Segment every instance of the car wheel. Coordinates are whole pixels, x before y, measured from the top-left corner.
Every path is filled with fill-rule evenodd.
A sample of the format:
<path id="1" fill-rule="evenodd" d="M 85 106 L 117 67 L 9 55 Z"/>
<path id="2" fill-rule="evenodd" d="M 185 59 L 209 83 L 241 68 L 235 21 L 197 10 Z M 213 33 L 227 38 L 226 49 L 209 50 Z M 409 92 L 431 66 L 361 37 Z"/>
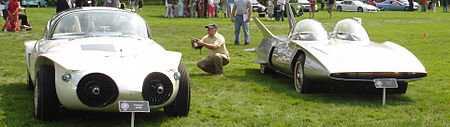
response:
<path id="1" fill-rule="evenodd" d="M 28 90 L 34 90 L 34 86 L 32 81 L 31 78 L 30 74 L 27 72 L 27 82 Z"/>
<path id="2" fill-rule="evenodd" d="M 398 86 L 397 91 L 396 93 L 401 94 L 405 94 L 407 90 L 408 84 L 408 82 L 398 82 Z"/>
<path id="3" fill-rule="evenodd" d="M 359 7 L 358 7 L 357 11 L 359 12 L 363 12 L 363 8 Z"/>
<path id="4" fill-rule="evenodd" d="M 404 11 L 408 11 L 409 9 L 410 8 L 406 7 L 405 6 Z"/>
<path id="5" fill-rule="evenodd" d="M 270 68 L 266 66 L 268 65 L 265 64 L 260 64 L 260 70 L 261 74 L 270 74 L 274 71 Z"/>
<path id="6" fill-rule="evenodd" d="M 305 55 L 301 54 L 295 64 L 294 73 L 293 72 L 294 81 L 294 85 L 297 92 L 303 94 L 310 92 L 309 87 L 306 80 L 305 81 L 304 68 L 304 64 L 303 62 L 304 56 Z"/>
<path id="7" fill-rule="evenodd" d="M 381 11 L 384 11 L 384 8 L 383 7 L 379 7 L 377 8 Z"/>
<path id="8" fill-rule="evenodd" d="M 180 117 L 181 116 L 188 116 L 189 112 L 190 100 L 190 78 L 186 68 L 181 62 L 178 68 L 178 69 L 181 75 L 180 80 L 178 93 L 175 99 L 172 103 L 165 107 L 164 108 L 164 112 L 170 116 Z"/>
<path id="9" fill-rule="evenodd" d="M 338 6 L 337 9 L 337 11 L 342 11 L 342 7 L 340 6 Z"/>
<path id="10" fill-rule="evenodd" d="M 38 72 L 37 84 L 35 85 L 34 96 L 34 101 L 35 117 L 38 119 L 46 121 L 51 121 L 55 119 L 57 114 L 58 101 L 57 100 L 55 86 L 55 78 L 54 69 L 52 66 L 44 65 L 45 66 L 40 66 Z"/>

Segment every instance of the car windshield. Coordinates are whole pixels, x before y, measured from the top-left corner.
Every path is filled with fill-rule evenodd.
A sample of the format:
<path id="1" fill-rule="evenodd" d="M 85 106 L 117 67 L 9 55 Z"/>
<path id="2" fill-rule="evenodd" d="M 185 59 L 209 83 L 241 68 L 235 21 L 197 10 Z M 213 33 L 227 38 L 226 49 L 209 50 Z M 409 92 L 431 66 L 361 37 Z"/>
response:
<path id="1" fill-rule="evenodd" d="M 312 41 L 320 41 L 327 40 L 327 33 L 322 24 L 314 20 L 310 19 L 306 19 L 299 21 L 292 32 L 291 37 L 293 40 Z"/>
<path id="2" fill-rule="evenodd" d="M 309 3 L 309 1 L 307 0 L 299 0 L 298 3 Z"/>
<path id="3" fill-rule="evenodd" d="M 361 24 L 356 21 L 352 19 L 346 19 L 339 21 L 335 26 L 331 35 L 331 38 L 342 39 L 340 40 L 357 41 L 363 41 L 365 42 L 370 41 L 369 35 L 368 35 L 366 30 L 365 29 Z"/>
<path id="4" fill-rule="evenodd" d="M 360 1 L 354 1 L 352 2 L 356 5 L 363 5 L 364 3 Z"/>
<path id="5" fill-rule="evenodd" d="M 98 11 L 86 11 L 84 12 L 79 12 L 68 15 L 64 17 L 57 23 L 53 33 L 53 37 L 56 38 L 78 37 L 81 36 L 131 36 L 144 37 L 149 38 L 149 36 L 146 23 L 142 18 L 134 14 L 125 12 Z"/>

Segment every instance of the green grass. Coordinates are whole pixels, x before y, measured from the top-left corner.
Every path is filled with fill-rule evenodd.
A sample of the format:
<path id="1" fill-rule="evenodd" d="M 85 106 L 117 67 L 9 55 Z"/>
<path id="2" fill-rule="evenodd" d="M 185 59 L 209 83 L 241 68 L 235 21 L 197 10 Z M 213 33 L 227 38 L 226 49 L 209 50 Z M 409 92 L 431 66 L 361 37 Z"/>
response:
<path id="1" fill-rule="evenodd" d="M 350 94 L 342 93 L 323 93 L 300 95 L 295 92 L 291 78 L 279 75 L 260 75 L 258 65 L 251 62 L 257 57 L 255 53 L 242 52 L 243 49 L 255 47 L 262 39 L 262 35 L 254 22 L 250 23 L 251 46 L 234 46 L 234 26 L 229 19 L 220 18 L 206 19 L 194 19 L 188 18 L 170 19 L 164 18 L 164 7 L 157 5 L 144 5 L 143 12 L 138 12 L 147 22 L 152 31 L 153 39 L 168 50 L 183 52 L 183 58 L 182 62 L 186 64 L 191 77 L 191 90 L 192 94 L 190 113 L 188 117 L 178 118 L 168 117 L 160 110 L 154 110 L 150 113 L 137 113 L 136 126 L 450 126 L 450 96 L 449 92 L 450 48 L 450 13 L 414 12 L 386 12 L 368 13 L 334 12 L 335 18 L 330 20 L 326 11 L 317 12 L 315 19 L 323 23 L 326 29 L 330 29 L 337 21 L 347 18 L 360 17 L 372 40 L 377 42 L 392 41 L 405 47 L 417 56 L 427 69 L 428 77 L 424 79 L 410 83 L 407 93 L 403 95 L 387 95 L 387 105 L 381 107 L 381 95 Z M 36 120 L 33 116 L 33 95 L 26 87 L 26 68 L 23 41 L 28 40 L 38 40 L 42 35 L 43 30 L 47 22 L 55 12 L 54 6 L 47 8 L 28 8 L 29 23 L 33 25 L 33 31 L 7 32 L 0 32 L 0 126 L 130 126 L 130 113 L 91 113 L 63 110 L 58 120 L 54 122 L 47 122 Z M 215 23 L 219 25 L 219 32 L 225 36 L 228 50 L 231 54 L 231 63 L 225 67 L 225 76 L 209 75 L 195 66 L 196 61 L 208 54 L 205 49 L 200 56 L 198 51 L 192 50 L 189 43 L 189 37 L 201 37 L 207 34 L 203 26 L 210 23 Z M 287 22 L 268 21 L 261 19 L 275 35 L 281 35 L 289 33 Z M 4 20 L 0 20 L 0 24 L 4 25 Z M 298 16 L 297 21 L 304 18 Z M 428 37 L 422 36 L 426 32 Z"/>

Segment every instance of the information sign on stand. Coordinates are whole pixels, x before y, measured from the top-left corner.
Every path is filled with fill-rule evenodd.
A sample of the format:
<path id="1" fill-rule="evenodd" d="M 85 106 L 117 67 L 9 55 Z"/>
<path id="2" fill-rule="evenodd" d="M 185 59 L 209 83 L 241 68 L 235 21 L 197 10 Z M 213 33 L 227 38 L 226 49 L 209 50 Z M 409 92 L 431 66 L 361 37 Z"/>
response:
<path id="1" fill-rule="evenodd" d="M 135 113 L 136 112 L 150 112 L 149 102 L 147 101 L 124 101 L 120 100 L 119 103 L 119 111 L 122 112 L 131 112 L 131 127 L 134 127 Z"/>
<path id="2" fill-rule="evenodd" d="M 397 80 L 394 78 L 381 78 L 379 79 L 373 79 L 374 84 L 376 88 L 383 88 L 382 103 L 383 107 L 385 105 L 386 97 L 386 88 L 398 88 Z"/>

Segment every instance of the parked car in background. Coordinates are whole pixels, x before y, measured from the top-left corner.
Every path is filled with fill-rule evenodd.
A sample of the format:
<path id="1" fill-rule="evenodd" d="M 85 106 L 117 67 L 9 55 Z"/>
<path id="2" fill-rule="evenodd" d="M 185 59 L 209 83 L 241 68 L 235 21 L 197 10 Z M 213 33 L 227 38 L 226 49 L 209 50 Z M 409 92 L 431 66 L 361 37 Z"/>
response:
<path id="1" fill-rule="evenodd" d="M 381 11 L 407 11 L 409 7 L 409 3 L 406 4 L 402 2 L 395 0 L 386 0 L 388 1 L 383 1 L 385 2 L 378 3 L 376 7 Z M 418 5 L 417 7 L 413 7 L 413 10 L 417 10 L 418 9 Z"/>
<path id="2" fill-rule="evenodd" d="M 266 11 L 266 7 L 258 2 L 257 0 L 252 0 L 252 8 L 253 10 L 251 11 L 255 12 L 259 12 L 258 13 L 260 17 L 265 17 Z"/>
<path id="3" fill-rule="evenodd" d="M 419 4 L 418 3 L 413 1 L 413 10 L 418 10 L 419 6 Z M 397 0 L 400 2 L 405 5 L 409 5 L 409 1 L 407 0 Z"/>
<path id="4" fill-rule="evenodd" d="M 47 1 L 45 0 L 22 0 L 21 6 L 32 6 L 43 7 L 41 6 L 47 7 L 48 5 Z"/>
<path id="5" fill-rule="evenodd" d="M 348 0 L 341 2 L 338 4 L 336 4 L 336 10 L 339 11 L 349 11 L 366 12 L 377 12 L 377 8 L 374 6 L 366 4 L 360 1 L 355 1 Z"/>

